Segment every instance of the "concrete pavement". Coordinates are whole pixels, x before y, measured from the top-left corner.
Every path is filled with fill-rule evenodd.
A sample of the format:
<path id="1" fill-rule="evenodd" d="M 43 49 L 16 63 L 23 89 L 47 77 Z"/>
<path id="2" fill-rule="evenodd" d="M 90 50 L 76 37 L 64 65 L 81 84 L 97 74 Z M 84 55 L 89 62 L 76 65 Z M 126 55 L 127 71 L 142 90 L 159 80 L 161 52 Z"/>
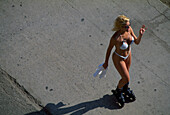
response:
<path id="1" fill-rule="evenodd" d="M 170 8 L 158 0 L 118 0 L 86 0 L 82 1 L 78 0 L 41 0 L 41 2 L 37 0 L 7 0 L 5 1 L 0 1 L 0 67 L 11 76 L 16 79 L 17 83 L 24 87 L 28 92 L 54 115 L 61 114 L 72 114 L 101 115 L 109 115 L 116 114 L 123 115 L 127 113 L 133 115 L 141 115 L 145 114 L 149 115 L 156 114 L 154 115 L 169 114 L 170 102 L 169 100 L 170 96 L 169 82 L 170 66 L 169 62 L 170 56 L 170 41 L 169 37 L 170 23 Z M 144 24 L 149 28 L 144 35 L 141 44 L 137 46 L 135 45 L 132 46 L 132 63 L 130 71 L 131 78 L 131 82 L 130 86 L 134 91 L 137 97 L 136 101 L 132 103 L 127 103 L 124 108 L 118 109 L 115 104 L 115 100 L 110 91 L 115 88 L 120 77 L 113 65 L 110 58 L 109 69 L 107 74 L 107 78 L 101 79 L 91 77 L 95 71 L 96 67 L 104 61 L 106 51 L 110 38 L 113 34 L 112 29 L 114 19 L 121 14 L 128 16 L 131 20 L 131 25 L 136 35 L 138 35 L 139 28 Z M 33 111 L 27 113 L 28 115 L 37 111 Z"/>
<path id="2" fill-rule="evenodd" d="M 22 115 L 26 113 L 29 113 L 33 111 L 35 111 L 40 107 L 36 107 L 37 105 L 32 103 L 30 100 L 31 99 L 25 98 L 27 97 L 26 94 L 25 94 L 21 91 L 21 87 L 18 87 L 18 85 L 16 85 L 15 80 L 10 77 L 6 72 L 1 69 L 0 70 L 0 104 L 1 102 L 0 109 L 0 114 L 3 115 Z M 36 106 L 33 106 L 34 105 Z"/>

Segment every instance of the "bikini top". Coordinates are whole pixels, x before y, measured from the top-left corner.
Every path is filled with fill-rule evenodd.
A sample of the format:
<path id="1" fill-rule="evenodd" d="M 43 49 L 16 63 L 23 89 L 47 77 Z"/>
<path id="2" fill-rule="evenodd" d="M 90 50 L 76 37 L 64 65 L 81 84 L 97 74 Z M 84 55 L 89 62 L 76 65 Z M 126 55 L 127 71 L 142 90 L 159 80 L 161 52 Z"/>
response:
<path id="1" fill-rule="evenodd" d="M 128 47 L 129 46 L 127 42 L 125 41 L 123 41 L 123 43 L 121 47 L 119 48 L 122 50 L 126 50 Z M 130 45 L 133 44 L 134 40 L 134 37 L 132 35 L 132 40 Z"/>

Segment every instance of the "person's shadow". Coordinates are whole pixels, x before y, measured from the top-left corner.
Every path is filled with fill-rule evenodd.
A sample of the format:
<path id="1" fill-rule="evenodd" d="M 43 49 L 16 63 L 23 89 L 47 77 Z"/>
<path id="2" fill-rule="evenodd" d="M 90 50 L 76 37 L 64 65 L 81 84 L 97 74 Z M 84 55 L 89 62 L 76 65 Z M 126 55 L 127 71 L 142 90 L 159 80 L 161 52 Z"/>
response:
<path id="1" fill-rule="evenodd" d="M 93 101 L 84 102 L 73 106 L 67 107 L 63 107 L 66 105 L 61 102 L 60 102 L 57 104 L 56 105 L 52 103 L 47 104 L 41 111 L 34 112 L 26 114 L 27 115 L 47 115 L 45 114 L 50 115 L 62 115 L 66 114 L 75 115 L 80 115 L 84 114 L 89 111 L 100 107 L 103 108 L 101 107 L 112 110 L 119 109 L 121 108 L 118 106 L 115 98 L 114 95 L 109 95 L 107 94 L 105 95 L 101 98 Z"/>

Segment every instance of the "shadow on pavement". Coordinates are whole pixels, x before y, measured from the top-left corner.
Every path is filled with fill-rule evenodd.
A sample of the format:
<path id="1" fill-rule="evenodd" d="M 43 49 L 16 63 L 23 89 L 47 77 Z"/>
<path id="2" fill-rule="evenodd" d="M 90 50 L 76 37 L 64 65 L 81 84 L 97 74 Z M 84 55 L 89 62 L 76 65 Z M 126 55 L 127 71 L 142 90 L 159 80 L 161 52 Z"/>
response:
<path id="1" fill-rule="evenodd" d="M 76 115 L 80 115 L 84 114 L 89 111 L 92 110 L 93 110 L 100 107 L 103 108 L 101 107 L 111 110 L 119 109 L 121 108 L 117 105 L 115 97 L 113 95 L 109 95 L 107 94 L 103 96 L 104 97 L 97 100 L 85 102 L 72 106 L 68 107 L 63 107 L 66 105 L 61 102 L 60 102 L 57 104 L 56 105 L 52 103 L 47 104 L 41 111 L 34 112 L 26 114 L 27 115 L 61 115 L 65 114 Z"/>

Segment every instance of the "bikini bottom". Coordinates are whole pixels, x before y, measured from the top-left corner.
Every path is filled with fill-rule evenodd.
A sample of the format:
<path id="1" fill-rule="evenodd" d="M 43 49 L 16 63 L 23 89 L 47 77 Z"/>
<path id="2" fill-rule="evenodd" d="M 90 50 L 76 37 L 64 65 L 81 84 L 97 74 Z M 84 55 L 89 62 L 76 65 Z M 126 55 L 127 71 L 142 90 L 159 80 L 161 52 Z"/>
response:
<path id="1" fill-rule="evenodd" d="M 123 56 L 119 54 L 116 52 L 114 53 L 125 60 L 127 59 L 130 53 L 129 51 L 129 54 L 127 56 Z"/>

